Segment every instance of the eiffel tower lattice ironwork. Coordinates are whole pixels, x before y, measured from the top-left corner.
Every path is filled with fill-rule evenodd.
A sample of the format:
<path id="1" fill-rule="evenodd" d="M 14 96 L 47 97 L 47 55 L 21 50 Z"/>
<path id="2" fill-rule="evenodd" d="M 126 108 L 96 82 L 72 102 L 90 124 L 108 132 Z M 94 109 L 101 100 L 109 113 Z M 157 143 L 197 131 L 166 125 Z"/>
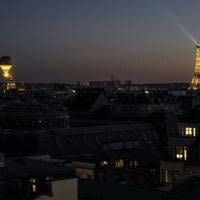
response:
<path id="1" fill-rule="evenodd" d="M 188 89 L 191 90 L 200 90 L 200 44 L 197 44 L 196 47 L 196 54 L 195 67 L 193 76 L 192 80 Z"/>

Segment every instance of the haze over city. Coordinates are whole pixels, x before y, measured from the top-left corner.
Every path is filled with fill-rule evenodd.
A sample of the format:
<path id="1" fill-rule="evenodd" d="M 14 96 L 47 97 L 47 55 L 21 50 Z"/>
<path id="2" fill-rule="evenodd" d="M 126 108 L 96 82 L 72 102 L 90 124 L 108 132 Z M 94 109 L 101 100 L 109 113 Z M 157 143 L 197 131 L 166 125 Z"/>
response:
<path id="1" fill-rule="evenodd" d="M 194 45 L 183 33 L 176 24 L 177 19 L 173 19 L 176 15 L 179 21 L 196 39 L 200 38 L 200 29 L 198 25 L 200 16 L 199 8 L 200 4 L 199 0 L 171 0 L 167 1 L 127 0 L 61 0 L 57 1 L 53 0 L 20 0 L 16 1 L 6 0 L 1 0 L 0 5 L 1 9 L 0 16 L 1 29 L 0 46 L 0 54 L 11 56 L 14 64 L 15 78 L 18 81 L 33 82 L 61 82 L 99 80 L 103 80 L 108 79 L 112 76 L 117 79 L 125 80 L 129 79 L 136 83 L 159 82 L 189 82 L 192 76 L 194 65 L 194 54 L 195 50 Z M 170 17 L 168 16 L 167 11 L 175 14 Z"/>

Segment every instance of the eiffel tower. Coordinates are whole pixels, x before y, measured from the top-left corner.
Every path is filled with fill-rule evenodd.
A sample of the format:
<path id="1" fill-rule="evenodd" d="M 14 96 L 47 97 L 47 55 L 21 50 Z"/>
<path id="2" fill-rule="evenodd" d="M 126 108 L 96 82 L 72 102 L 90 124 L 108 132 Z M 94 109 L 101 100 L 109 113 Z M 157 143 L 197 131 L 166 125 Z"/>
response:
<path id="1" fill-rule="evenodd" d="M 200 44 L 198 43 L 197 42 L 196 49 L 196 54 L 195 67 L 192 80 L 188 89 L 189 90 L 200 90 Z"/>

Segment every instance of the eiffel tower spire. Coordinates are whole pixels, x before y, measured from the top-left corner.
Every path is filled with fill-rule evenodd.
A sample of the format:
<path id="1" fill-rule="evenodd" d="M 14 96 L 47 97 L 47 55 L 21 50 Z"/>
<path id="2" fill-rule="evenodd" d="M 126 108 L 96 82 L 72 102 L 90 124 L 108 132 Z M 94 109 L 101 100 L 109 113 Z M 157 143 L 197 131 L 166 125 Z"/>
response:
<path id="1" fill-rule="evenodd" d="M 193 76 L 192 80 L 188 89 L 191 90 L 200 90 L 200 44 L 198 43 L 197 42 L 196 49 L 196 54 L 195 67 Z"/>

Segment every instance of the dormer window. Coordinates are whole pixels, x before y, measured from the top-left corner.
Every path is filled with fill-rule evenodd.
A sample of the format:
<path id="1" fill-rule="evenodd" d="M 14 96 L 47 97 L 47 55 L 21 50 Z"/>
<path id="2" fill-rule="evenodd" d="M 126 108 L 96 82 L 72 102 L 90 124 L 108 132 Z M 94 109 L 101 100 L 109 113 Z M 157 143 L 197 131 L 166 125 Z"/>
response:
<path id="1" fill-rule="evenodd" d="M 116 160 L 115 163 L 115 168 L 123 168 L 124 166 L 124 160 L 122 159 L 118 159 L 120 160 Z"/>
<path id="2" fill-rule="evenodd" d="M 184 127 L 183 130 L 183 136 L 188 136 L 195 137 L 196 135 L 196 128 L 194 127 Z"/>
<path id="3" fill-rule="evenodd" d="M 178 146 L 180 147 L 176 147 L 176 159 L 179 160 L 185 160 L 185 162 L 188 158 L 188 148 L 185 146 Z"/>

